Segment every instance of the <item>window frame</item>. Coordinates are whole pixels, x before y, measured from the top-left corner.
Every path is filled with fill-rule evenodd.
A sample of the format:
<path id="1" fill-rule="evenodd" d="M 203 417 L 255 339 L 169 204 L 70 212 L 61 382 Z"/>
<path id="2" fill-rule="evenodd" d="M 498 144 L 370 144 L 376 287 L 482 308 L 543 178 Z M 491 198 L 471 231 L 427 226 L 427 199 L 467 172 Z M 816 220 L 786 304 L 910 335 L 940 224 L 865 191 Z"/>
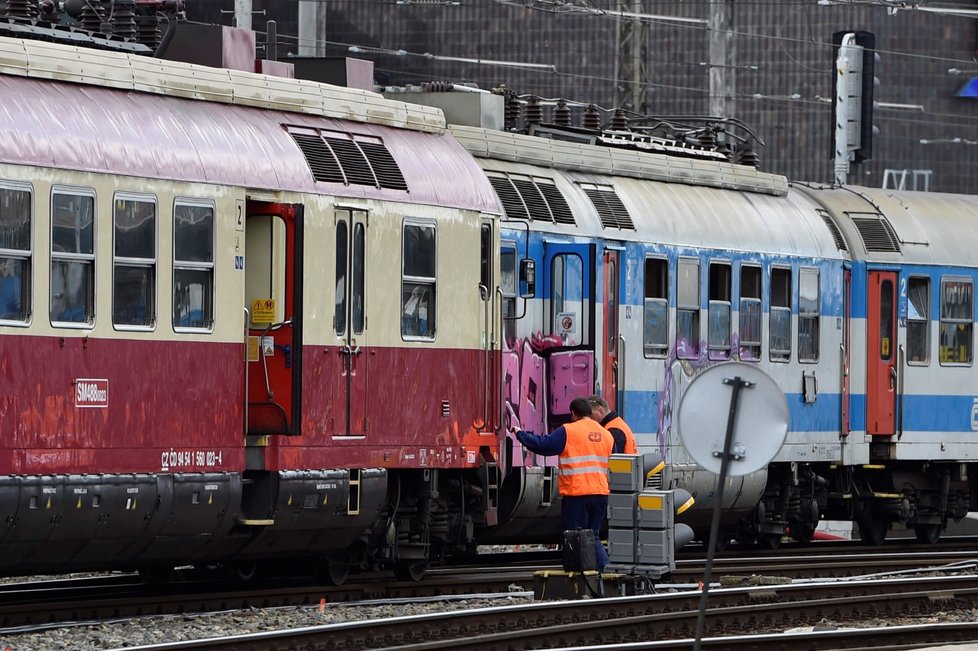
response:
<path id="1" fill-rule="evenodd" d="M 414 217 L 405 217 L 402 222 L 400 232 L 401 243 L 400 247 L 401 257 L 400 263 L 401 279 L 401 298 L 399 303 L 400 325 L 399 330 L 403 341 L 433 342 L 436 338 L 438 321 L 438 293 L 437 289 L 438 279 L 438 245 L 439 241 L 438 222 L 434 220 Z M 406 281 L 417 285 L 426 284 L 430 285 L 432 294 L 431 305 L 434 316 L 433 324 L 429 323 L 429 335 L 418 335 L 405 333 L 403 316 L 405 304 L 404 299 L 404 289 Z M 419 228 L 429 228 L 433 230 L 434 234 L 433 238 L 434 276 L 408 276 L 405 272 L 405 252 L 406 231 L 409 226 Z"/>
<path id="2" fill-rule="evenodd" d="M 215 327 L 217 312 L 215 308 L 217 301 L 217 267 L 216 263 L 217 245 L 217 226 L 218 214 L 215 202 L 211 200 L 183 197 L 175 197 L 172 206 L 172 235 L 173 239 L 171 277 L 171 322 L 174 332 L 201 333 L 212 333 Z M 176 285 L 177 270 L 194 271 L 210 270 L 210 286 L 211 296 L 208 326 L 178 326 L 175 322 L 173 311 Z M 211 219 L 211 259 L 209 263 L 182 261 L 177 260 L 176 244 L 177 238 L 177 206 L 205 208 L 210 208 L 212 212 Z"/>
<path id="3" fill-rule="evenodd" d="M 747 361 L 758 361 L 762 360 L 764 339 L 763 332 L 763 315 L 764 277 L 762 265 L 751 263 L 741 263 L 739 271 L 738 300 L 738 344 L 740 359 Z M 749 304 L 756 304 L 756 325 L 757 339 L 746 342 L 743 337 L 744 330 L 745 314 L 743 308 L 745 301 Z M 749 296 L 745 294 L 744 271 L 752 269 L 752 273 L 756 273 L 757 289 L 757 296 Z M 744 355 L 745 350 L 752 352 L 752 348 L 756 348 L 756 353 L 749 356 Z M 746 315 L 748 318 L 752 315 Z"/>
<path id="4" fill-rule="evenodd" d="M 671 279 L 671 270 L 668 258 L 664 255 L 655 255 L 651 254 L 645 256 L 643 266 L 643 316 L 642 320 L 643 336 L 643 358 L 667 358 L 669 351 L 669 344 L 671 332 L 671 321 L 669 311 L 670 293 L 672 288 Z M 660 346 L 658 341 L 655 346 L 650 346 L 649 339 L 649 332 L 647 326 L 646 313 L 650 300 L 660 305 L 664 304 L 665 339 Z M 665 296 L 650 296 L 649 271 L 649 263 L 654 261 L 664 272 L 664 279 L 659 283 L 664 291 Z"/>
<path id="5" fill-rule="evenodd" d="M 708 261 L 707 296 L 707 348 L 709 360 L 725 360 L 730 359 L 732 350 L 733 316 L 733 264 L 731 260 L 717 259 Z M 714 343 L 712 339 L 713 331 L 712 324 L 714 312 L 714 305 L 718 308 L 726 307 L 727 328 L 726 333 L 726 345 Z M 714 287 L 713 281 L 714 277 L 714 269 L 726 268 L 726 280 L 725 287 Z M 727 299 L 712 299 L 715 289 L 719 289 L 721 294 L 725 291 Z"/>
<path id="6" fill-rule="evenodd" d="M 798 327 L 796 332 L 798 357 L 798 363 L 813 364 L 818 362 L 820 357 L 821 317 L 820 305 L 821 295 L 821 273 L 817 267 L 799 267 L 798 272 L 797 303 L 798 308 Z M 802 313 L 803 306 L 802 301 L 802 292 L 803 280 L 806 276 L 815 278 L 815 311 Z M 802 335 L 802 321 L 814 321 L 813 356 L 803 356 Z"/>
<path id="7" fill-rule="evenodd" d="M 943 345 L 939 339 L 939 362 L 941 366 L 956 367 L 971 367 L 974 362 L 974 325 L 975 303 L 975 283 L 973 277 L 958 275 L 941 276 L 939 312 L 939 336 L 943 338 L 943 330 L 945 323 L 961 325 L 967 325 L 970 330 L 969 343 L 969 358 L 967 362 L 951 361 L 945 361 L 941 352 Z M 961 318 L 945 318 L 944 313 L 945 297 L 945 285 L 953 282 L 965 284 L 971 287 L 971 294 L 970 299 L 971 303 L 969 316 L 967 319 Z"/>
<path id="8" fill-rule="evenodd" d="M 692 257 L 680 257 L 677 262 L 676 281 L 676 319 L 675 344 L 678 359 L 698 359 L 700 352 L 702 323 L 701 314 L 702 286 L 701 259 Z M 695 307 L 691 304 L 682 302 L 682 293 L 679 288 L 683 278 L 682 270 L 684 266 L 695 266 L 696 273 L 695 292 L 696 302 Z M 682 313 L 692 313 L 693 325 L 691 352 L 680 354 L 679 345 L 681 332 L 679 320 Z"/>
<path id="9" fill-rule="evenodd" d="M 51 189 L 49 209 L 50 219 L 50 263 L 51 269 L 49 279 L 48 304 L 49 321 L 53 327 L 61 328 L 84 329 L 89 330 L 95 327 L 97 320 L 97 280 L 98 264 L 97 259 L 99 230 L 98 221 L 98 194 L 94 188 L 77 186 L 53 185 Z M 84 322 L 66 321 L 60 321 L 53 318 L 51 289 L 54 275 L 53 265 L 56 261 L 83 262 L 90 263 L 91 303 L 91 312 L 90 319 Z M 92 249 L 92 254 L 54 252 L 54 195 L 64 195 L 78 197 L 91 197 L 93 202 Z"/>
<path id="10" fill-rule="evenodd" d="M 27 285 L 20 288 L 22 307 L 24 319 L 0 319 L 0 326 L 25 327 L 31 326 L 33 322 L 34 285 L 35 247 L 36 209 L 36 194 L 32 183 L 9 180 L 0 180 L 0 188 L 8 190 L 27 192 L 29 199 L 28 217 L 29 221 L 28 249 L 0 249 L 0 258 L 18 259 L 25 262 L 27 269 L 22 278 L 22 283 Z"/>
<path id="11" fill-rule="evenodd" d="M 152 332 L 156 330 L 159 322 L 159 266 L 160 224 L 161 220 L 159 199 L 155 194 L 121 191 L 113 194 L 112 201 L 112 266 L 111 315 L 113 328 L 119 331 Z M 151 203 L 154 207 L 154 255 L 151 264 L 146 264 L 147 258 L 138 258 L 124 257 L 116 255 L 117 240 L 116 231 L 116 203 L 121 200 L 134 202 Z M 152 309 L 152 318 L 148 324 L 133 324 L 117 323 L 115 319 L 116 285 L 117 270 L 119 266 L 141 268 L 150 268 L 152 279 L 148 304 Z"/>
<path id="12" fill-rule="evenodd" d="M 907 280 L 907 325 L 906 336 L 907 348 L 906 363 L 911 366 L 930 366 L 931 317 L 933 296 L 932 291 L 933 282 L 930 276 L 921 274 L 909 274 Z M 915 318 L 910 316 L 910 307 L 913 303 L 911 297 L 912 284 L 916 281 L 924 281 L 926 288 L 925 304 L 926 312 L 923 318 Z M 924 323 L 924 358 L 913 362 L 910 341 L 910 323 Z"/>
<path id="13" fill-rule="evenodd" d="M 794 294 L 793 290 L 794 280 L 792 267 L 788 265 L 771 265 L 769 272 L 768 301 L 768 338 L 769 360 L 773 363 L 790 363 L 792 356 L 791 344 L 793 340 L 791 323 L 793 314 L 793 307 L 792 303 Z M 785 337 L 788 346 L 787 350 L 775 349 L 772 343 L 772 337 L 774 336 L 773 319 L 774 310 L 787 313 L 788 332 Z M 787 306 L 779 305 L 775 306 L 775 284 L 774 280 L 775 272 L 786 273 L 788 284 L 785 292 L 788 304 Z"/>

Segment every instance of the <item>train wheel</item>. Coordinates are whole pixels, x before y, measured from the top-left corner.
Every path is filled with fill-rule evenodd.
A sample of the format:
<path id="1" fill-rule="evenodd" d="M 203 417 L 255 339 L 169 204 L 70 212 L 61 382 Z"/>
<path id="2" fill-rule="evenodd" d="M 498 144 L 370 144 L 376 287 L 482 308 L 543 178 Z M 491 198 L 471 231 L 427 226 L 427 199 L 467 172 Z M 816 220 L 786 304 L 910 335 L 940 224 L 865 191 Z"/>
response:
<path id="1" fill-rule="evenodd" d="M 764 549 L 774 550 L 780 547 L 782 540 L 782 535 L 778 534 L 766 534 L 758 537 L 758 545 Z"/>
<path id="2" fill-rule="evenodd" d="M 915 534 L 918 542 L 932 545 L 937 543 L 940 539 L 942 532 L 942 528 L 940 524 L 920 524 L 915 526 Z"/>
<path id="3" fill-rule="evenodd" d="M 349 554 L 334 554 L 326 557 L 318 563 L 315 571 L 315 575 L 318 580 L 333 586 L 339 586 L 346 582 L 350 569 L 350 563 L 351 559 Z"/>
<path id="4" fill-rule="evenodd" d="M 254 580 L 259 572 L 259 565 L 254 562 L 239 562 L 230 567 L 233 580 L 246 583 Z"/>
<path id="5" fill-rule="evenodd" d="M 884 543 L 889 527 L 889 523 L 878 516 L 858 520 L 857 523 L 859 527 L 860 539 L 864 544 L 872 546 L 880 546 Z"/>
<path id="6" fill-rule="evenodd" d="M 428 567 L 427 561 L 403 561 L 396 563 L 393 567 L 393 573 L 398 580 L 419 582 L 424 576 Z"/>

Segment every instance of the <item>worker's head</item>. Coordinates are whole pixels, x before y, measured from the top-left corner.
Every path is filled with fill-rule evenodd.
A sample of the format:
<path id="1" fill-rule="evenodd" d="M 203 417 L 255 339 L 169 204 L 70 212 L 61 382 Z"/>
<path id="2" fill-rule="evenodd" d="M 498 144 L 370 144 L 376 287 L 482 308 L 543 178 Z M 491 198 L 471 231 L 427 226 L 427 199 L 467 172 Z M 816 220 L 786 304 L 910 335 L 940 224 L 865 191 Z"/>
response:
<path id="1" fill-rule="evenodd" d="M 580 397 L 572 400 L 570 404 L 571 415 L 573 422 L 582 418 L 591 417 L 592 413 L 591 404 L 587 398 Z"/>
<path id="2" fill-rule="evenodd" d="M 593 395 L 587 398 L 591 406 L 593 417 L 599 420 L 604 418 L 610 411 L 610 407 L 606 400 L 599 395 Z"/>

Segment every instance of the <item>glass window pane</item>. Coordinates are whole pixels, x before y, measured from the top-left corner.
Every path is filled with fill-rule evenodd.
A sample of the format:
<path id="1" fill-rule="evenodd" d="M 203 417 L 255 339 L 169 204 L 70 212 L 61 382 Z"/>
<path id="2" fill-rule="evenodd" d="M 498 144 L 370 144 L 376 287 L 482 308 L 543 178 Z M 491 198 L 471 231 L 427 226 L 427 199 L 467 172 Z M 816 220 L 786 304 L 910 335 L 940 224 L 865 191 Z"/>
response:
<path id="1" fill-rule="evenodd" d="M 213 234 L 214 212 L 213 208 L 209 206 L 192 206 L 179 204 L 174 207 L 174 254 L 175 260 L 183 262 L 213 262 L 214 258 L 213 247 Z"/>
<path id="2" fill-rule="evenodd" d="M 211 327 L 213 319 L 213 271 L 209 269 L 174 269 L 173 327 L 204 328 Z"/>
<path id="3" fill-rule="evenodd" d="M 729 351 L 730 345 L 730 303 L 710 301 L 708 315 L 708 341 L 709 349 L 713 351 Z"/>
<path id="4" fill-rule="evenodd" d="M 680 260 L 678 268 L 678 277 L 677 306 L 687 308 L 699 308 L 699 264 L 695 261 L 686 261 Z"/>
<path id="5" fill-rule="evenodd" d="M 972 283 L 965 281 L 945 281 L 944 286 L 942 305 L 942 319 L 952 319 L 969 320 L 973 319 L 972 298 Z"/>
<path id="6" fill-rule="evenodd" d="M 739 333 L 742 359 L 756 360 L 760 358 L 761 330 L 761 301 L 755 298 L 742 298 L 740 305 L 740 320 Z"/>
<path id="7" fill-rule="evenodd" d="M 891 359 L 893 352 L 893 282 L 886 280 L 880 284 L 880 329 L 879 333 L 880 337 L 880 359 L 885 361 Z"/>
<path id="8" fill-rule="evenodd" d="M 364 224 L 356 223 L 354 227 L 351 308 L 352 312 L 351 316 L 352 328 L 355 334 L 362 334 L 364 327 L 364 301 L 365 263 L 364 259 L 365 251 L 365 239 Z"/>
<path id="9" fill-rule="evenodd" d="M 819 312 L 818 305 L 819 276 L 817 271 L 804 269 L 800 271 L 799 280 L 799 303 L 798 307 L 800 315 L 816 314 Z"/>
<path id="10" fill-rule="evenodd" d="M 430 337 L 434 335 L 434 284 L 409 282 L 405 281 L 402 286 L 402 334 L 407 336 Z"/>
<path id="11" fill-rule="evenodd" d="M 52 265 L 50 314 L 50 319 L 55 322 L 78 323 L 91 323 L 94 319 L 94 265 L 93 261 L 68 260 L 53 260 Z"/>
<path id="12" fill-rule="evenodd" d="M 929 336 L 930 278 L 910 277 L 908 286 L 907 356 L 909 362 L 926 364 L 929 360 Z"/>
<path id="13" fill-rule="evenodd" d="M 435 258 L 435 227 L 406 224 L 404 228 L 403 255 L 405 276 L 421 278 L 434 278 L 436 269 Z"/>
<path id="14" fill-rule="evenodd" d="M 770 313 L 770 350 L 772 359 L 787 359 L 790 355 L 790 328 L 791 314 L 790 309 L 784 308 L 772 307 Z"/>
<path id="15" fill-rule="evenodd" d="M 0 188 L 0 249 L 6 249 L 28 251 L 31 247 L 31 194 L 29 190 L 24 190 L 5 188 Z"/>
<path id="16" fill-rule="evenodd" d="M 660 299 L 646 298 L 644 304 L 644 339 L 645 353 L 651 355 L 665 355 L 668 349 L 668 304 L 666 300 Z"/>
<path id="17" fill-rule="evenodd" d="M 346 278 L 348 247 L 348 227 L 346 221 L 339 221 L 336 226 L 335 243 L 336 260 L 335 269 L 335 294 L 334 327 L 336 333 L 341 336 L 346 330 L 346 314 L 347 282 Z"/>
<path id="18" fill-rule="evenodd" d="M 93 196 L 76 195 L 55 193 L 52 198 L 52 237 L 53 251 L 74 254 L 92 255 L 94 251 L 94 215 L 95 201 Z"/>
<path id="19" fill-rule="evenodd" d="M 116 199 L 115 204 L 114 220 L 115 228 L 115 257 L 146 259 L 155 259 L 156 215 L 156 207 L 154 203 L 124 199 Z"/>
<path id="20" fill-rule="evenodd" d="M 4 320 L 27 321 L 29 314 L 29 273 L 30 265 L 28 260 L 21 258 L 4 257 L 0 256 L 0 319 Z"/>
<path id="21" fill-rule="evenodd" d="M 126 266 L 116 265 L 114 272 L 113 303 L 113 323 L 118 325 L 149 326 L 153 324 L 155 318 L 154 309 L 153 284 L 154 280 L 152 267 L 140 266 Z"/>
<path id="22" fill-rule="evenodd" d="M 699 310 L 677 310 L 677 355 L 681 358 L 694 358 L 698 357 L 699 351 Z"/>

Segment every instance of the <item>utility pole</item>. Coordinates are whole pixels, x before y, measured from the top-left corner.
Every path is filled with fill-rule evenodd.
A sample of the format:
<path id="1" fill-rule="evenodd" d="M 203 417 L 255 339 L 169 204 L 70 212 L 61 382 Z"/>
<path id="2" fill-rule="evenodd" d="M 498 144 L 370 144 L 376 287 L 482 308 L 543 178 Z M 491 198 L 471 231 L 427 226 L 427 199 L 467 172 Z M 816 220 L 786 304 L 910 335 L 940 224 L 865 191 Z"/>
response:
<path id="1" fill-rule="evenodd" d="M 240 28 L 252 30 L 252 17 L 253 5 L 252 0 L 234 0 L 234 14 L 235 26 Z"/>
<path id="2" fill-rule="evenodd" d="M 326 2 L 318 0 L 298 0 L 298 55 L 305 57 L 325 57 L 325 50 Z"/>
<path id="3" fill-rule="evenodd" d="M 709 40 L 709 114 L 718 117 L 734 117 L 735 71 L 733 64 L 735 57 L 733 35 L 733 22 L 734 0 L 710 0 L 710 14 L 708 20 Z"/>
<path id="4" fill-rule="evenodd" d="M 626 108 L 643 115 L 648 113 L 647 81 L 649 77 L 646 48 L 648 25 L 639 18 L 622 18 L 618 21 L 617 34 L 617 45 L 614 75 L 614 106 Z M 619 0 L 618 6 L 620 12 L 642 13 L 642 0 Z"/>

